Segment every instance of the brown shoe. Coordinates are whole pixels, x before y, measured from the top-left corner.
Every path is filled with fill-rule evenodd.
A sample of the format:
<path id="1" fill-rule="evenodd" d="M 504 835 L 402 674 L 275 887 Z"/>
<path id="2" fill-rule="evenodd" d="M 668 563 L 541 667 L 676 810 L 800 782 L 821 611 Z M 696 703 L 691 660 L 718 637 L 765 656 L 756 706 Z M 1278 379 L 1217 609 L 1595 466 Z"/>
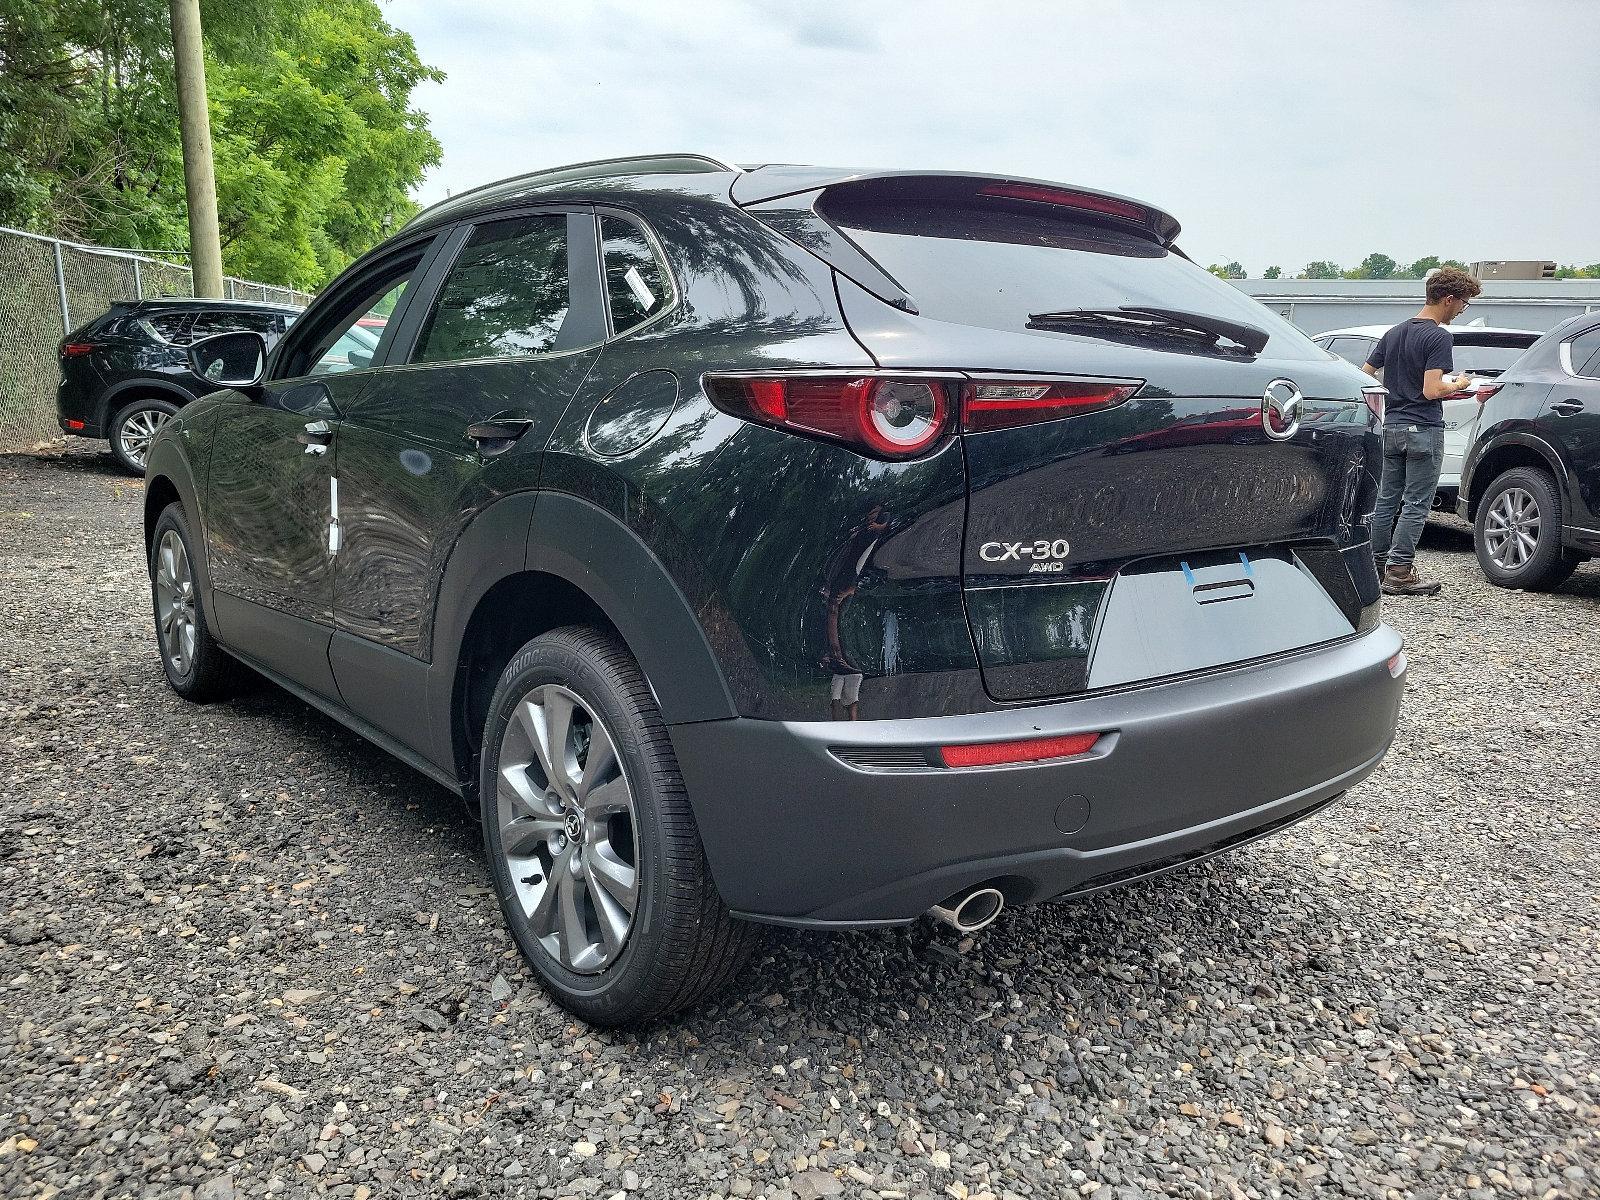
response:
<path id="1" fill-rule="evenodd" d="M 1442 584 L 1437 581 L 1425 580 L 1418 576 L 1412 563 L 1401 566 L 1388 566 L 1384 572 L 1381 585 L 1382 591 L 1387 595 L 1432 596 L 1441 590 Z"/>

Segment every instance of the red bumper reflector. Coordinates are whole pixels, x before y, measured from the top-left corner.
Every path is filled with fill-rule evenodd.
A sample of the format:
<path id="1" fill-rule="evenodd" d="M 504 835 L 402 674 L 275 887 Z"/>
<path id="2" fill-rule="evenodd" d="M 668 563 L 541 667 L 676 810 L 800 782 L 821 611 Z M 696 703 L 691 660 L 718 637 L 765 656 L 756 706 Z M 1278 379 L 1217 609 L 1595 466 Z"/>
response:
<path id="1" fill-rule="evenodd" d="M 67 419 L 65 422 L 66 429 L 73 431 L 82 431 L 85 427 L 85 422 L 81 420 Z"/>
<path id="2" fill-rule="evenodd" d="M 1070 757 L 1087 753 L 1101 737 L 1098 732 L 1002 742 L 943 746 L 939 750 L 946 767 L 992 766 Z"/>
<path id="3" fill-rule="evenodd" d="M 96 348 L 90 343 L 66 343 L 61 346 L 60 352 L 62 356 L 69 357 L 81 356 L 89 354 Z"/>
<path id="4" fill-rule="evenodd" d="M 1403 651 L 1390 658 L 1386 663 L 1391 676 L 1398 679 L 1407 671 L 1408 661 Z"/>

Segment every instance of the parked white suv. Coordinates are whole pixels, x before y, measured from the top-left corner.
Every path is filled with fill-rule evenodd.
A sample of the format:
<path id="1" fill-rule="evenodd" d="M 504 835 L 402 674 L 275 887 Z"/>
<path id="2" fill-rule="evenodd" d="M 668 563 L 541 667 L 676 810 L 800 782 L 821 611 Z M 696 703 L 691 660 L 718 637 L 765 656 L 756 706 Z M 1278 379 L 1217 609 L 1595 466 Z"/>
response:
<path id="1" fill-rule="evenodd" d="M 1454 338 L 1454 370 L 1490 380 L 1498 376 L 1541 336 L 1537 331 L 1469 325 L 1444 327 Z M 1442 403 L 1445 434 L 1444 459 L 1433 508 L 1454 509 L 1464 457 L 1470 447 L 1484 395 L 1475 388 L 1446 398 Z M 1316 345 L 1360 367 L 1367 361 L 1377 342 L 1390 327 L 1386 325 L 1367 325 L 1324 332 L 1311 338 Z"/>

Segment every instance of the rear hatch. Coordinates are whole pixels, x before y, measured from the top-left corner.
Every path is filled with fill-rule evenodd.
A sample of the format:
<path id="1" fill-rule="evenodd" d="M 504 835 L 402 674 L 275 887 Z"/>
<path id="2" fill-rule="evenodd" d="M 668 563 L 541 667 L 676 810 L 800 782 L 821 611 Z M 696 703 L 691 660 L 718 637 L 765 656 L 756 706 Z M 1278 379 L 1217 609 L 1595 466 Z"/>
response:
<path id="1" fill-rule="evenodd" d="M 970 375 L 964 442 L 970 485 L 963 551 L 963 592 L 988 691 L 999 700 L 1028 700 L 1132 683 L 1274 655 L 1346 636 L 1374 619 L 1377 589 L 1364 529 L 1375 492 L 1379 437 L 1361 391 L 1368 378 L 1316 348 L 1299 331 L 1176 251 L 1172 218 L 1123 198 L 1030 184 L 948 176 L 861 179 L 819 190 L 808 203 L 891 283 L 840 278 L 841 303 L 853 332 L 884 368 L 955 369 Z M 1299 392 L 1298 423 L 1285 424 L 1263 399 L 1270 388 L 1290 418 Z"/>

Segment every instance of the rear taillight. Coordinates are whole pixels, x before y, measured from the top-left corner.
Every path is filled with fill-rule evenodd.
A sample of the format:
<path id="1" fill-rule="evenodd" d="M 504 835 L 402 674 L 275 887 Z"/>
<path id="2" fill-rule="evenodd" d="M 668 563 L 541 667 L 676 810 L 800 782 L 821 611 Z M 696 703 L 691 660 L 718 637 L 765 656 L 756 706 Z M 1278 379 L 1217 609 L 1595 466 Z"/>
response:
<path id="1" fill-rule="evenodd" d="M 744 419 L 845 443 L 877 458 L 910 459 L 930 449 L 951 431 L 956 383 L 948 379 L 897 375 L 798 375 L 794 376 L 706 376 L 707 393 L 720 408 Z"/>
<path id="2" fill-rule="evenodd" d="M 69 342 L 61 344 L 60 353 L 62 357 L 74 357 L 90 354 L 95 348 L 92 343 Z"/>
<path id="3" fill-rule="evenodd" d="M 1119 405 L 1139 389 L 1141 382 L 1007 379 L 969 380 L 953 377 L 892 374 L 807 374 L 803 375 L 707 375 L 704 381 L 708 395 L 719 408 L 743 419 L 844 443 L 875 457 L 895 460 L 911 458 L 930 451 L 951 433 L 996 431 L 1099 411 Z"/>
<path id="4" fill-rule="evenodd" d="M 1375 418 L 1381 422 L 1384 417 L 1385 407 L 1386 389 L 1380 386 L 1362 388 L 1362 398 L 1368 408 Z"/>
<path id="5" fill-rule="evenodd" d="M 963 391 L 962 422 L 964 431 L 975 433 L 1016 427 L 1102 410 L 1122 403 L 1137 391 L 1139 383 L 1109 383 L 1092 381 L 1006 380 L 979 380 L 968 383 Z"/>
<path id="6" fill-rule="evenodd" d="M 1476 389 L 1476 400 L 1481 405 L 1498 393 L 1504 385 L 1499 383 L 1480 384 Z"/>

